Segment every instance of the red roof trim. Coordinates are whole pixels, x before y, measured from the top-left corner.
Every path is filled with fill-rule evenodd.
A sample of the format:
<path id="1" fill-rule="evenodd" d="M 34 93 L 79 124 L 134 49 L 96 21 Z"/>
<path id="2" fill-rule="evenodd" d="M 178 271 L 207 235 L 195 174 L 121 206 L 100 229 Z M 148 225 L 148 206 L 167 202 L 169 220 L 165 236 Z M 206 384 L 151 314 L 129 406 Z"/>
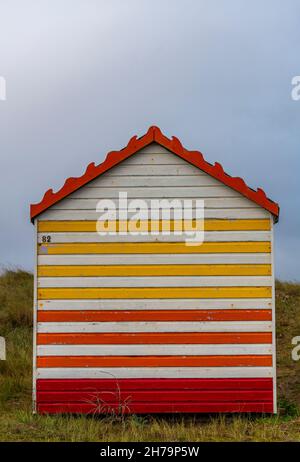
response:
<path id="1" fill-rule="evenodd" d="M 217 162 L 213 165 L 206 161 L 201 153 L 197 151 L 189 151 L 184 148 L 179 140 L 175 136 L 170 139 L 163 135 L 158 127 L 153 126 L 149 128 L 146 134 L 140 138 L 136 136 L 132 137 L 126 147 L 119 151 L 112 151 L 108 153 L 104 162 L 96 166 L 94 163 L 89 164 L 85 172 L 81 177 L 75 178 L 68 178 L 61 189 L 54 193 L 51 188 L 46 192 L 40 203 L 30 205 L 30 210 L 31 220 L 62 199 L 118 164 L 154 141 L 164 147 L 176 155 L 180 157 L 241 194 L 270 212 L 274 215 L 277 222 L 279 214 L 279 205 L 267 197 L 264 191 L 260 188 L 254 190 L 247 186 L 242 178 L 232 177 L 224 172 L 222 165 Z"/>

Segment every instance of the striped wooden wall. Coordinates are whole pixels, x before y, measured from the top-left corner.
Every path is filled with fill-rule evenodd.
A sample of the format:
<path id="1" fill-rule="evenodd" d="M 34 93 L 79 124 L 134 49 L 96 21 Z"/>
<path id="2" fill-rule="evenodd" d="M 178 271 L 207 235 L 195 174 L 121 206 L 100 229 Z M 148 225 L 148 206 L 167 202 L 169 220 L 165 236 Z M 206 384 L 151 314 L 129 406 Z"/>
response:
<path id="1" fill-rule="evenodd" d="M 276 412 L 275 388 L 274 289 L 272 262 L 272 218 L 270 213 L 158 145 L 152 144 L 53 206 L 36 219 L 37 249 L 34 384 L 34 397 L 39 412 L 107 412 L 114 409 L 128 412 Z M 141 235 L 99 236 L 96 232 L 96 204 L 100 198 L 116 198 L 119 191 L 128 191 L 128 198 L 141 198 L 148 201 L 153 198 L 201 198 L 205 200 L 205 242 L 199 246 L 185 246 L 185 236 Z M 148 222 L 143 222 L 144 229 L 148 229 Z"/>

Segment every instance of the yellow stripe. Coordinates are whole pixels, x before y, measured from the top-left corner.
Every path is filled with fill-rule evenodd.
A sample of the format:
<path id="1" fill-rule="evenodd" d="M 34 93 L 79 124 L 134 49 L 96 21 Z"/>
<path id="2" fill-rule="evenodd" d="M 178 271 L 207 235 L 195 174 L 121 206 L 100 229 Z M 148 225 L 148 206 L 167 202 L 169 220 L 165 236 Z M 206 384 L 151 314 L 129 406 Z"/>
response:
<path id="1" fill-rule="evenodd" d="M 42 288 L 38 289 L 38 299 L 128 299 L 153 299 L 157 298 L 164 299 L 172 299 L 183 298 L 187 299 L 194 298 L 270 298 L 272 295 L 271 287 L 218 287 L 196 288 L 188 288 L 184 287 L 176 288 L 131 288 Z"/>
<path id="2" fill-rule="evenodd" d="M 271 275 L 271 265 L 254 264 L 228 265 L 217 264 L 217 265 L 210 264 L 196 265 L 117 265 L 107 266 L 103 265 L 93 266 L 66 266 L 62 265 L 54 266 L 38 266 L 38 276 L 43 277 L 51 276 L 54 277 L 72 276 L 76 277 L 85 276 L 182 276 L 196 276 L 209 275 L 214 276 L 218 275 L 223 276 L 248 276 L 246 275 L 262 276 Z"/>
<path id="3" fill-rule="evenodd" d="M 38 244 L 38 253 L 43 255 L 48 254 L 163 254 L 167 254 L 212 253 L 270 253 L 271 249 L 271 242 L 209 242 L 194 246 L 187 245 L 183 242 L 169 243 L 158 242 L 136 243 L 129 243 L 72 243 L 50 244 L 46 243 Z"/>
<path id="4" fill-rule="evenodd" d="M 254 230 L 261 231 L 270 230 L 270 220 L 262 219 L 253 220 L 249 219 L 233 220 L 220 219 L 218 220 L 204 220 L 204 231 L 225 231 Z M 97 223 L 96 221 L 38 221 L 38 232 L 95 232 L 97 231 L 96 227 Z M 151 221 L 141 221 L 140 231 L 151 231 Z M 128 230 L 129 221 L 116 221 L 116 232 L 121 227 L 124 231 L 124 227 Z M 185 230 L 187 231 L 195 229 L 196 220 L 190 220 L 185 222 Z M 181 229 L 182 222 L 178 220 L 171 220 L 171 232 L 175 229 Z M 152 221 L 152 229 L 155 228 L 162 232 L 162 221 Z M 114 226 L 115 221 L 110 221 L 109 226 Z M 197 227 L 203 222 L 199 221 L 198 220 Z"/>

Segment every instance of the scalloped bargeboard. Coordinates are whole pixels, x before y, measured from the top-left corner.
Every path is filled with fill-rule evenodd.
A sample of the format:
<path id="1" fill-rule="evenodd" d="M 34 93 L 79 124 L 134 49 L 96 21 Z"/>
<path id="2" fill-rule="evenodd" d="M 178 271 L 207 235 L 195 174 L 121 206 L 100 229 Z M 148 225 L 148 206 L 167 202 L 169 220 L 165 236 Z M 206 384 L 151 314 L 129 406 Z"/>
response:
<path id="1" fill-rule="evenodd" d="M 184 148 L 178 138 L 174 137 L 170 139 L 165 136 L 158 127 L 151 126 L 145 135 L 139 138 L 135 136 L 132 137 L 126 147 L 118 151 L 113 151 L 108 153 L 104 162 L 96 166 L 94 163 L 90 163 L 82 176 L 77 178 L 68 178 L 61 189 L 54 193 L 51 188 L 46 192 L 41 202 L 31 205 L 30 210 L 31 221 L 32 220 L 50 207 L 110 169 L 152 143 L 156 142 L 165 148 L 224 184 L 233 189 L 270 212 L 274 215 L 275 221 L 277 221 L 279 216 L 279 205 L 267 197 L 265 192 L 261 188 L 253 189 L 248 186 L 242 178 L 232 177 L 224 171 L 222 165 L 217 162 L 213 165 L 206 161 L 201 153 L 197 151 L 190 151 Z"/>

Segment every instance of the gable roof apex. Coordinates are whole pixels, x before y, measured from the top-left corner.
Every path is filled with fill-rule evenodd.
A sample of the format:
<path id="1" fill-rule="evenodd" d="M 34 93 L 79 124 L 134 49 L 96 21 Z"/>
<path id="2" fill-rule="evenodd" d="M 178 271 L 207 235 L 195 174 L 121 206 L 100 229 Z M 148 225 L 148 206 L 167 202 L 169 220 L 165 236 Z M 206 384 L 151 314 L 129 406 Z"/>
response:
<path id="1" fill-rule="evenodd" d="M 184 148 L 179 139 L 174 136 L 170 139 L 163 134 L 158 126 L 151 126 L 148 130 L 146 134 L 140 137 L 133 136 L 125 147 L 118 151 L 112 151 L 108 153 L 104 161 L 100 164 L 96 166 L 94 162 L 89 164 L 82 176 L 75 178 L 71 177 L 67 179 L 61 189 L 56 192 L 50 189 L 45 193 L 43 198 L 38 204 L 31 204 L 30 209 L 30 216 L 32 221 L 40 214 L 56 203 L 115 166 L 140 150 L 154 142 L 159 144 L 174 154 L 180 157 L 189 163 L 197 167 L 227 186 L 235 190 L 247 198 L 273 214 L 275 221 L 278 221 L 279 213 L 279 205 L 268 197 L 262 188 L 255 190 L 249 187 L 242 178 L 236 177 L 232 177 L 226 173 L 220 163 L 211 164 L 205 160 L 201 152 L 197 151 L 190 151 Z"/>

